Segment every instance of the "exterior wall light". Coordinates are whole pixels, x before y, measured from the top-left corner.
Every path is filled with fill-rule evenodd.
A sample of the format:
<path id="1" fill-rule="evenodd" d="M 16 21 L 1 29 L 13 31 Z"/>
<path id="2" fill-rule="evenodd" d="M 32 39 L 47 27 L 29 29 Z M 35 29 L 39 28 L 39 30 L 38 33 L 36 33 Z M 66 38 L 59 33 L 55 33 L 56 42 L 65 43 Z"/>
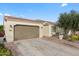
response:
<path id="1" fill-rule="evenodd" d="M 12 28 L 12 25 L 10 25 L 10 28 Z"/>

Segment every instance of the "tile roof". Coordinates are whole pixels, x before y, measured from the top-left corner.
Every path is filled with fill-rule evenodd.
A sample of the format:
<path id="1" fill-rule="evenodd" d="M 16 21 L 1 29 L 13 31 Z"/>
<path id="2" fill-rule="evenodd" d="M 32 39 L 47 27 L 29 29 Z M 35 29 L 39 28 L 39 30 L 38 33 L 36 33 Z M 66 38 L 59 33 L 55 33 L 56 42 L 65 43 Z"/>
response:
<path id="1" fill-rule="evenodd" d="M 47 21 L 39 20 L 34 20 L 22 18 L 17 17 L 13 16 L 4 16 L 4 19 L 8 20 L 6 21 L 11 21 L 24 22 L 31 22 L 35 23 L 42 24 L 46 22 L 50 24 L 55 24 L 55 23 Z M 17 20 L 16 21 L 16 19 L 17 19 Z"/>

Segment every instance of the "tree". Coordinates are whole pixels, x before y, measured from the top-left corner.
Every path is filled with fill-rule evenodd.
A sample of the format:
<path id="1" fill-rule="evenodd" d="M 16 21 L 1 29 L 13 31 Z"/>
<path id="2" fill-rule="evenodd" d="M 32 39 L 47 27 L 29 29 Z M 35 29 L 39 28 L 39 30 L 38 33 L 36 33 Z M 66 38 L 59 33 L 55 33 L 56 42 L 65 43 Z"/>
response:
<path id="1" fill-rule="evenodd" d="M 67 33 L 67 31 L 69 27 L 68 28 L 69 20 L 69 16 L 66 12 L 62 14 L 61 13 L 58 21 L 58 26 L 64 29 L 66 35 Z"/>
<path id="2" fill-rule="evenodd" d="M 69 21 L 70 19 L 70 24 L 69 25 L 71 30 L 74 32 L 79 28 L 79 13 L 75 12 L 77 11 L 71 10 L 69 18 L 70 17 Z"/>
<path id="3" fill-rule="evenodd" d="M 4 31 L 3 30 L 3 25 L 0 25 L 0 32 Z"/>
<path id="4" fill-rule="evenodd" d="M 65 13 L 67 12 L 60 14 L 58 22 L 59 27 L 63 28 L 65 32 L 66 35 L 70 29 L 71 30 L 74 32 L 79 29 L 79 13 L 75 12 L 77 11 L 71 10 L 71 12 L 69 13 Z"/>

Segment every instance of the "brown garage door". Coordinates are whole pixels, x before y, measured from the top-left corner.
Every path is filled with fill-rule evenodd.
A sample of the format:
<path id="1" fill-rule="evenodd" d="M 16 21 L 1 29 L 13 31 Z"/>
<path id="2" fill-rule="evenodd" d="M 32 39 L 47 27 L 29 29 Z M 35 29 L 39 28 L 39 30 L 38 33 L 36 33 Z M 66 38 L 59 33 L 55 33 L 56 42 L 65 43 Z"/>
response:
<path id="1" fill-rule="evenodd" d="M 39 36 L 39 27 L 37 26 L 29 26 L 21 25 L 17 25 L 16 24 L 15 28 L 14 32 L 15 30 L 14 36 L 15 40 L 25 39 L 38 38 Z"/>

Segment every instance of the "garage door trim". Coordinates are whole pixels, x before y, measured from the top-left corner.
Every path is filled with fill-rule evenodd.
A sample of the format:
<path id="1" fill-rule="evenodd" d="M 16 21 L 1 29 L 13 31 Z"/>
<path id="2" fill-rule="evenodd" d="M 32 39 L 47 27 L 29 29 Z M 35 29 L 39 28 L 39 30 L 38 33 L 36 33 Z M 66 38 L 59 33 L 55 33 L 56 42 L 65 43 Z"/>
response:
<path id="1" fill-rule="evenodd" d="M 39 26 L 36 26 L 36 25 L 21 25 L 21 24 L 16 24 L 16 25 L 14 25 L 14 41 L 16 41 L 16 39 L 15 39 L 15 28 L 16 26 L 32 26 L 32 27 L 38 27 L 39 28 Z M 39 35 L 40 33 L 38 32 L 39 34 L 38 34 L 38 38 L 39 38 Z M 39 30 L 38 30 L 39 31 Z"/>

